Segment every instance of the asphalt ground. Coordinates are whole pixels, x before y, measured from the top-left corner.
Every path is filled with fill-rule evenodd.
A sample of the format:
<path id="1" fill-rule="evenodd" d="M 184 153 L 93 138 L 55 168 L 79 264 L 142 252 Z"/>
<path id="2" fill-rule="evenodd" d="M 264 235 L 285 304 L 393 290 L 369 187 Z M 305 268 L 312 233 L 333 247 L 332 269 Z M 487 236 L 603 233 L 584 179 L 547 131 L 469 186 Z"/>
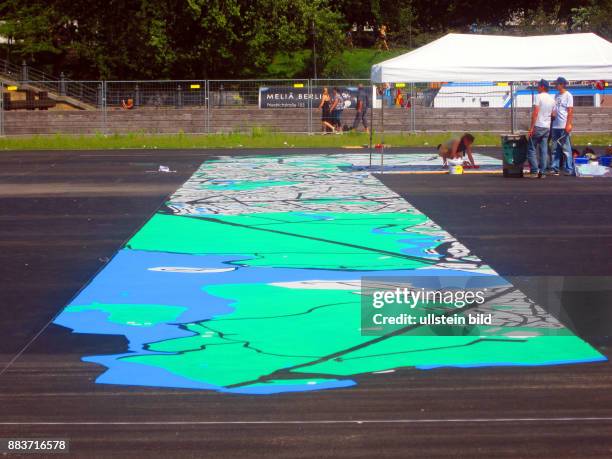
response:
<path id="1" fill-rule="evenodd" d="M 417 370 L 404 369 L 391 375 L 361 376 L 357 387 L 316 392 L 265 396 L 226 395 L 213 392 L 102 385 L 93 383 L 101 368 L 79 360 L 85 355 L 121 352 L 126 343 L 122 337 L 73 334 L 49 322 L 114 253 L 191 174 L 204 159 L 223 154 L 261 154 L 261 151 L 150 151 L 1 152 L 0 159 L 0 438 L 69 438 L 74 457 L 331 457 L 600 457 L 612 455 L 612 372 L 609 362 L 566 366 Z M 388 175 L 378 177 L 451 233 L 502 275 L 530 275 L 593 276 L 612 275 L 612 244 L 611 183 L 605 180 L 550 177 L 544 180 L 507 179 L 497 176 Z M 587 338 L 608 356 L 607 339 L 598 334 L 598 340 Z M 295 149 L 288 151 L 265 151 L 275 154 L 322 152 L 318 150 Z M 161 163 L 177 172 L 165 174 L 154 172 Z M 499 156 L 498 150 L 490 149 L 486 153 Z"/>

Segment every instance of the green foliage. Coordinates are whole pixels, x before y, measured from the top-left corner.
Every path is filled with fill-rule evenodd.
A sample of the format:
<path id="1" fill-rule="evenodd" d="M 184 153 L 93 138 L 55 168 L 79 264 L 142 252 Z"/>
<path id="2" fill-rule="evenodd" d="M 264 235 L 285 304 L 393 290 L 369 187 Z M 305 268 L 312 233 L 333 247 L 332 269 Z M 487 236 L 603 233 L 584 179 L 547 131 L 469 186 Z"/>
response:
<path id="1" fill-rule="evenodd" d="M 356 48 L 345 50 L 333 58 L 325 67 L 322 73 L 323 76 L 329 78 L 369 78 L 371 66 L 375 64 L 407 52 L 407 49 L 393 49 L 389 51 L 383 51 L 376 49 L 365 49 Z"/>
<path id="2" fill-rule="evenodd" d="M 312 51 L 313 50 L 308 49 L 292 52 L 278 52 L 273 58 L 271 63 L 267 66 L 265 74 L 267 78 L 278 78 L 276 79 L 307 77 L 311 75 Z"/>
<path id="3" fill-rule="evenodd" d="M 5 36 L 15 38 L 13 53 L 42 65 L 49 63 L 76 78 L 199 78 L 260 76 L 278 52 L 291 53 L 311 48 L 314 39 L 317 50 L 317 59 L 322 65 L 341 49 L 345 26 L 342 15 L 331 8 L 326 0 L 112 0 L 104 2 L 78 0 L 6 0 L 0 8 L 5 21 L 0 31 Z"/>
<path id="4" fill-rule="evenodd" d="M 556 2 L 525 0 L 507 0 L 502 3 L 488 0 L 138 0 L 109 0 L 102 2 L 79 0 L 5 0 L 0 3 L 0 36 L 12 38 L 10 49 L 1 50 L 14 61 L 25 59 L 36 67 L 57 74 L 61 71 L 74 79 L 259 78 L 267 75 L 275 78 L 312 77 L 315 57 L 319 76 L 354 77 L 368 76 L 364 69 L 379 58 L 363 51 L 345 52 L 347 34 L 351 29 L 356 45 L 372 46 L 382 23 L 387 26 L 391 49 L 418 47 L 450 31 L 530 34 L 575 31 L 593 31 L 609 39 L 612 35 L 612 0 L 560 0 Z M 366 23 L 374 29 L 364 30 Z"/>
<path id="5" fill-rule="evenodd" d="M 591 31 L 609 40 L 612 40 L 612 0 L 591 0 L 587 5 L 574 8 L 572 8 L 572 30 L 581 32 L 586 31 Z"/>

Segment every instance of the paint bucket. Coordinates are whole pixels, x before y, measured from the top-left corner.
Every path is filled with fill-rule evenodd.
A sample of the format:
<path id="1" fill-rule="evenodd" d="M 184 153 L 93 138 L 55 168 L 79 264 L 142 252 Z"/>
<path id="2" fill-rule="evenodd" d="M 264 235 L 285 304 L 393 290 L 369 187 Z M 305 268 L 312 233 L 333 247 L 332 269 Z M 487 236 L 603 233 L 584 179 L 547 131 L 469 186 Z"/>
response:
<path id="1" fill-rule="evenodd" d="M 599 161 L 600 165 L 608 167 L 611 167 L 612 165 L 612 156 L 603 156 L 599 158 Z"/>
<path id="2" fill-rule="evenodd" d="M 449 168 L 449 174 L 452 175 L 458 175 L 463 174 L 463 166 L 461 165 L 450 165 Z"/>

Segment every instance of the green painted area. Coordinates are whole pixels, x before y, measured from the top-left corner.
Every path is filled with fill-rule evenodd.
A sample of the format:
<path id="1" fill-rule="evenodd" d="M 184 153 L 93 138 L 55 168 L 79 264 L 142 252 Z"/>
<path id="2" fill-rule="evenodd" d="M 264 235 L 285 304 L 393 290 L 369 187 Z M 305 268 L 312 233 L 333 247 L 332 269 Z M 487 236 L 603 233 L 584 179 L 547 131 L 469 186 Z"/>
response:
<path id="1" fill-rule="evenodd" d="M 191 324 L 186 327 L 198 335 L 197 336 L 164 341 L 151 345 L 149 350 L 168 352 L 175 352 L 200 349 L 201 345 L 227 343 L 248 340 L 252 347 L 265 349 L 268 353 L 309 357 L 325 355 L 331 349 L 340 349 L 344 346 L 366 341 L 369 337 L 362 337 L 360 333 L 360 297 L 349 290 L 300 289 L 280 287 L 263 284 L 226 284 L 206 287 L 205 291 L 209 294 L 228 299 L 237 299 L 230 305 L 236 309 L 228 314 L 197 324 Z M 222 340 L 218 339 L 220 333 L 226 336 Z M 316 339 L 317 336 L 325 336 L 325 339 Z"/>
<path id="2" fill-rule="evenodd" d="M 283 181 L 235 181 L 237 182 L 229 183 L 207 184 L 201 187 L 206 189 L 223 190 L 248 190 L 269 187 L 286 186 L 295 185 L 299 182 Z"/>
<path id="3" fill-rule="evenodd" d="M 402 367 L 420 366 L 425 367 L 448 366 L 465 366 L 542 365 L 569 362 L 598 360 L 602 357 L 594 348 L 579 338 L 573 336 L 548 336 L 532 337 L 525 339 L 500 336 L 488 338 L 448 336 L 407 336 L 384 340 L 357 351 L 348 353 L 337 359 L 333 359 L 297 370 L 297 372 L 308 372 L 339 375 L 350 375 L 367 371 L 380 371 Z"/>
<path id="4" fill-rule="evenodd" d="M 214 216 L 212 220 L 196 217 L 188 217 L 157 214 L 129 241 L 128 247 L 132 249 L 181 253 L 206 254 L 233 253 L 256 254 L 256 259 L 240 261 L 241 265 L 275 267 L 378 270 L 393 269 L 414 269 L 428 265 L 427 260 L 410 259 L 402 256 L 400 251 L 428 244 L 434 246 L 434 237 L 415 231 L 414 227 L 428 221 L 423 214 L 411 213 L 362 214 L 354 213 L 321 213 L 310 216 L 294 213 L 260 213 L 234 216 Z"/>
<path id="5" fill-rule="evenodd" d="M 108 321 L 124 325 L 148 327 L 149 326 L 175 321 L 187 308 L 176 306 L 149 304 L 110 304 L 94 303 L 90 305 L 74 305 L 68 306 L 64 311 L 69 312 L 100 311 L 108 314 Z"/>
<path id="6" fill-rule="evenodd" d="M 401 367 L 429 366 L 538 365 L 600 358 L 599 353 L 585 342 L 565 331 L 566 336 L 547 336 L 524 338 L 505 336 L 508 331 L 516 332 L 530 330 L 526 328 L 502 328 L 496 336 L 480 338 L 477 327 L 467 336 L 440 336 L 426 329 L 414 330 L 407 335 L 383 338 L 360 335 L 360 297 L 350 290 L 289 288 L 262 284 L 227 284 L 205 287 L 206 293 L 232 300 L 233 312 L 203 322 L 186 325 L 194 336 L 169 340 L 149 345 L 149 350 L 168 354 L 138 356 L 123 358 L 130 361 L 160 367 L 189 379 L 224 386 L 252 382 L 263 376 L 266 384 L 286 384 L 292 373 L 305 373 L 333 377 L 388 370 Z M 286 370 L 297 365 L 306 365 L 294 370 Z"/>
<path id="7" fill-rule="evenodd" d="M 204 349 L 179 354 L 157 355 L 144 355 L 132 357 L 125 357 L 120 360 L 144 364 L 163 368 L 170 372 L 192 380 L 204 382 L 220 386 L 225 386 L 258 379 L 261 375 L 271 373 L 281 368 L 292 366 L 310 361 L 307 357 L 278 356 L 254 351 L 245 347 L 243 343 L 233 343 L 220 346 L 211 346 Z"/>
<path id="8" fill-rule="evenodd" d="M 333 352 L 368 341 L 371 338 L 360 336 L 359 296 L 347 290 L 314 290 L 279 287 L 263 284 L 227 284 L 205 287 L 206 292 L 222 298 L 233 299 L 234 312 L 197 324 L 190 324 L 186 327 L 197 335 L 190 337 L 167 340 L 149 345 L 149 350 L 174 354 L 127 357 L 126 360 L 159 367 L 192 380 L 203 381 L 222 386 L 246 382 L 288 367 L 306 363 Z M 281 377 L 277 382 L 266 384 L 287 384 Z"/>

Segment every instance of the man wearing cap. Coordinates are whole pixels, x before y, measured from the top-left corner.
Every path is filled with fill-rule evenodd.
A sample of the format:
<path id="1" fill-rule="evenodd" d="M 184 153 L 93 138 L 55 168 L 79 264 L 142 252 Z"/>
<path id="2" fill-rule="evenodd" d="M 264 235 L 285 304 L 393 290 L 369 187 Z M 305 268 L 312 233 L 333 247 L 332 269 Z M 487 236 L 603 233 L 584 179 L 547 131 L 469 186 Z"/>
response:
<path id="1" fill-rule="evenodd" d="M 555 97 L 555 108 L 553 112 L 554 119 L 552 126 L 553 157 L 552 166 L 552 171 L 554 175 L 559 175 L 561 155 L 565 156 L 565 175 L 574 175 L 574 166 L 570 136 L 572 128 L 573 118 L 573 97 L 570 92 L 566 89 L 568 82 L 565 78 L 559 77 L 555 82 L 556 87 L 559 92 Z"/>
<path id="2" fill-rule="evenodd" d="M 546 170 L 548 161 L 548 140 L 550 132 L 551 120 L 552 114 L 555 107 L 555 101 L 552 96 L 548 93 L 549 87 L 549 82 L 543 79 L 537 84 L 538 95 L 535 97 L 530 128 L 528 132 L 529 141 L 528 152 L 528 158 L 530 166 L 531 177 L 543 178 Z M 540 150 L 538 158 L 537 151 L 538 145 Z"/>

